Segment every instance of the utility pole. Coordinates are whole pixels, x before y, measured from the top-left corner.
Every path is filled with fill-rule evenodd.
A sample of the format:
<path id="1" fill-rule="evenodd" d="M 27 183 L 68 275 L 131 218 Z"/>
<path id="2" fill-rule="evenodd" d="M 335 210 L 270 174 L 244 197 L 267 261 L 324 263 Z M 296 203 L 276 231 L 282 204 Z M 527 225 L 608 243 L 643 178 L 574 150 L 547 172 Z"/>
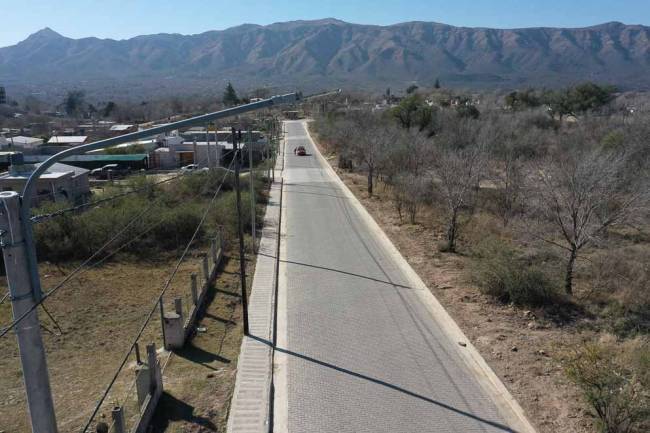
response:
<path id="1" fill-rule="evenodd" d="M 252 234 L 253 250 L 256 251 L 256 217 L 255 213 L 256 208 L 256 204 L 254 188 L 254 183 L 253 160 L 252 137 L 252 133 L 249 128 L 248 135 L 247 133 L 248 138 L 249 162 L 249 173 L 250 195 L 251 217 Z"/>
<path id="2" fill-rule="evenodd" d="M 206 142 L 207 160 L 207 164 L 208 170 L 212 168 L 210 151 L 209 140 L 209 123 L 207 123 L 205 127 L 206 127 Z"/>
<path id="3" fill-rule="evenodd" d="M 243 312 L 243 319 L 244 335 L 249 335 L 248 312 L 247 292 L 246 283 L 246 268 L 244 244 L 243 225 L 241 207 L 240 182 L 240 161 L 238 153 L 241 140 L 241 130 L 236 134 L 235 128 L 233 126 L 232 131 L 233 145 L 235 162 L 234 166 L 235 174 L 236 208 L 237 208 L 240 263 L 240 272 L 241 292 Z"/>
<path id="4" fill-rule="evenodd" d="M 11 297 L 14 321 L 27 314 L 15 327 L 18 343 L 32 429 L 33 433 L 58 433 L 44 347 L 35 302 L 27 256 L 26 244 L 23 237 L 23 222 L 20 217 L 21 211 L 21 201 L 18 193 L 12 191 L 0 192 L 0 200 L 2 204 L 0 211 L 0 229 L 1 243 L 8 285 Z"/>

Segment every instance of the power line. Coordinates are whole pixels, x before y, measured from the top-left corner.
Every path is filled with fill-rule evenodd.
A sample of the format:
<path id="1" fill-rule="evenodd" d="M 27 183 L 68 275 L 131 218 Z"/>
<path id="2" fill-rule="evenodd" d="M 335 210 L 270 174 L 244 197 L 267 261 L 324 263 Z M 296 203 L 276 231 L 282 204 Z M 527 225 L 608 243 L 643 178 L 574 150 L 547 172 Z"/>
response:
<path id="1" fill-rule="evenodd" d="M 82 432 L 85 433 L 96 416 L 123 368 L 126 364 L 136 344 L 144 332 L 159 304 L 174 278 L 196 238 L 210 211 L 223 185 L 228 174 L 228 170 L 226 170 L 219 185 L 207 206 L 192 236 L 186 245 L 171 274 L 163 286 L 153 305 L 140 329 L 122 360 L 116 372 L 112 378 L 102 396 L 96 405 L 91 415 Z M 237 151 L 233 157 L 237 158 Z M 229 168 L 235 160 L 233 159 Z"/>
<path id="2" fill-rule="evenodd" d="M 37 223 L 62 215 L 69 212 L 72 212 L 89 207 L 94 207 L 107 202 L 110 202 L 129 195 L 140 192 L 177 179 L 186 175 L 186 172 L 178 175 L 156 182 L 122 193 L 117 194 L 101 199 L 95 201 L 74 206 L 49 213 L 42 214 L 31 217 L 32 222 Z"/>
<path id="3" fill-rule="evenodd" d="M 27 311 L 0 332 L 0 339 L 4 336 L 28 315 L 52 295 L 73 278 L 85 270 L 88 264 L 124 233 L 139 219 L 154 208 L 157 203 L 162 197 L 157 200 L 152 202 L 148 207 L 134 217 L 118 232 L 105 243 L 80 265 L 76 268 L 51 290 L 44 294 L 40 301 L 36 303 Z M 151 230 L 163 222 L 161 221 L 134 238 L 130 239 L 127 243 L 121 246 L 106 257 L 91 266 L 96 266 L 115 254 L 142 235 Z M 218 188 L 220 190 L 233 163 L 232 160 L 230 166 L 224 170 L 224 175 L 221 183 Z M 185 176 L 180 175 L 173 178 L 158 182 L 158 184 Z M 206 184 L 210 181 L 208 177 Z"/>
<path id="4" fill-rule="evenodd" d="M 52 289 L 43 295 L 41 299 L 37 302 L 22 315 L 0 332 L 0 338 L 7 334 L 12 329 L 21 321 L 47 299 L 80 272 L 96 257 L 115 240 L 125 232 L 141 217 L 151 210 L 152 210 L 156 202 L 154 201 L 145 209 L 134 217 L 119 231 L 106 242 L 88 258 L 68 275 L 58 284 Z"/>
<path id="5" fill-rule="evenodd" d="M 78 205 L 55 211 L 50 213 L 46 213 L 34 216 L 30 219 L 34 223 L 38 223 L 67 213 L 77 211 L 89 207 L 94 207 L 104 203 L 113 201 L 126 196 L 172 181 L 187 175 L 197 173 L 195 172 L 184 172 L 182 173 L 167 179 L 149 184 L 143 186 L 126 192 L 117 194 L 91 202 Z M 223 157 L 233 152 L 233 151 L 224 152 Z M 205 162 L 206 158 L 203 158 L 198 164 Z M 48 192 L 47 195 L 53 194 Z"/>

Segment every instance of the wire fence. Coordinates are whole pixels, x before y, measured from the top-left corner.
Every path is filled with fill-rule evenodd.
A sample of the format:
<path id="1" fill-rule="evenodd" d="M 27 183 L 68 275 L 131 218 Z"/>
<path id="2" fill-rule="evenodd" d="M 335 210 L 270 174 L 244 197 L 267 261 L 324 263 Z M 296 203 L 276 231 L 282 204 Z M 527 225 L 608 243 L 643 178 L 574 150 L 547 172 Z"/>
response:
<path id="1" fill-rule="evenodd" d="M 122 383 L 125 369 L 133 357 L 137 357 L 137 348 L 140 341 L 154 342 L 156 348 L 165 345 L 164 336 L 160 333 L 162 329 L 158 328 L 159 334 L 155 330 L 156 326 L 151 323 L 156 314 L 163 319 L 165 309 L 171 307 L 165 304 L 165 295 L 169 292 L 168 302 L 173 302 L 174 291 L 172 284 L 180 273 L 181 267 L 189 256 L 190 252 L 195 245 L 200 231 L 222 188 L 230 171 L 226 170 L 211 199 L 205 207 L 201 219 L 163 286 L 160 293 L 156 298 L 139 331 L 136 335 L 112 378 L 95 407 L 82 431 L 87 433 L 92 425 L 97 422 L 96 417 L 100 412 L 106 412 L 111 406 L 111 398 L 115 392 L 115 388 L 121 388 L 120 383 Z M 203 270 L 197 274 L 201 275 L 199 288 L 206 285 L 208 276 Z M 140 409 L 136 410 L 130 405 L 130 413 L 140 414 Z M 133 403 L 133 396 L 129 395 L 124 401 L 129 403 Z M 138 398 L 139 407 L 142 408 L 142 398 Z M 235 161 L 234 157 L 228 169 L 230 169 Z M 188 286 L 187 280 L 183 283 Z M 189 301 L 184 304 L 191 305 Z M 155 329 L 149 329 L 152 325 Z M 137 384 L 135 387 L 137 392 Z"/>

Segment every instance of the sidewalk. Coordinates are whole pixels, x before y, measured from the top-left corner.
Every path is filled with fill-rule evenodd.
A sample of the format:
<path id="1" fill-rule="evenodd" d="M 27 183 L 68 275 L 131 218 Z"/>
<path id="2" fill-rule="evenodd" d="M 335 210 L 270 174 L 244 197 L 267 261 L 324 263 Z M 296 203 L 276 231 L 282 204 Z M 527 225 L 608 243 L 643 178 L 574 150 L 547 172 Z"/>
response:
<path id="1" fill-rule="evenodd" d="M 272 341 L 273 319 L 274 275 L 275 270 L 278 227 L 280 211 L 282 157 L 278 156 L 275 172 L 276 181 L 272 184 L 262 230 L 249 303 L 249 324 L 251 336 L 243 338 L 238 363 L 236 381 L 228 420 L 227 433 L 260 433 L 269 431 L 270 411 L 270 393 L 272 370 L 272 347 L 268 342 Z"/>

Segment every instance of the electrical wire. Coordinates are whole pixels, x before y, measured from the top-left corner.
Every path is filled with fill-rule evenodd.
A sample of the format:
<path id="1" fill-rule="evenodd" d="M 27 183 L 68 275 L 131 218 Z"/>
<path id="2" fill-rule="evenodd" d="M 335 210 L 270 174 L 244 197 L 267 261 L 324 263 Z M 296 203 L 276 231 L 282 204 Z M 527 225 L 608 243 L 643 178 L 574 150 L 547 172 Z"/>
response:
<path id="1" fill-rule="evenodd" d="M 28 310 L 6 327 L 0 333 L 0 339 L 4 336 L 29 314 L 74 277 L 76 277 L 89 268 L 88 265 L 94 259 L 133 225 L 138 220 L 147 213 L 152 210 L 157 203 L 162 197 L 153 202 L 141 212 L 134 217 L 118 232 L 69 274 L 58 284 L 52 289 L 45 293 L 39 302 L 35 304 Z M 103 262 L 137 239 L 137 237 L 131 239 L 125 244 L 116 250 L 112 252 L 109 256 L 105 257 L 91 267 Z M 231 164 L 225 171 L 224 177 L 220 189 L 226 177 L 229 172 L 230 166 L 232 166 L 232 161 Z M 172 179 L 177 179 L 185 175 L 180 175 Z M 150 228 L 146 231 L 151 231 L 157 224 Z M 159 184 L 164 182 L 157 182 Z"/>
<path id="2" fill-rule="evenodd" d="M 162 298 L 170 286 L 191 247 L 194 242 L 210 211 L 222 187 L 229 172 L 226 170 L 222 179 L 206 208 L 197 226 L 190 239 L 186 245 L 171 274 L 164 284 L 162 289 L 157 297 L 138 332 L 121 362 L 116 372 L 112 378 L 102 396 L 97 403 L 91 415 L 82 432 L 83 433 L 87 432 L 90 425 L 99 411 L 101 407 L 122 370 L 126 364 L 136 344 L 144 332 L 159 305 Z M 233 160 L 228 168 L 229 169 L 235 159 Z M 236 151 L 234 157 L 238 157 Z"/>
<path id="3" fill-rule="evenodd" d="M 74 277 L 85 269 L 87 265 L 114 241 L 131 227 L 137 220 L 148 212 L 152 210 L 156 202 L 152 202 L 151 204 L 133 218 L 119 231 L 106 242 L 88 258 L 83 262 L 69 274 L 58 284 L 52 289 L 45 293 L 38 302 L 31 307 L 29 309 L 0 332 L 0 338 L 4 336 L 29 314 L 33 311 L 47 299 L 55 293 L 69 281 Z"/>
<path id="4" fill-rule="evenodd" d="M 0 298 L 0 305 L 2 305 L 6 299 L 8 299 L 10 295 L 10 292 L 7 292 L 2 298 L 1 300 Z"/>
<path id="5" fill-rule="evenodd" d="M 125 192 L 91 202 L 78 205 L 48 213 L 37 215 L 30 218 L 33 223 L 38 223 L 66 213 L 75 211 L 89 207 L 94 207 L 107 202 L 110 202 L 129 195 L 175 180 L 186 175 L 186 173 L 181 173 L 181 174 L 156 182 Z"/>

